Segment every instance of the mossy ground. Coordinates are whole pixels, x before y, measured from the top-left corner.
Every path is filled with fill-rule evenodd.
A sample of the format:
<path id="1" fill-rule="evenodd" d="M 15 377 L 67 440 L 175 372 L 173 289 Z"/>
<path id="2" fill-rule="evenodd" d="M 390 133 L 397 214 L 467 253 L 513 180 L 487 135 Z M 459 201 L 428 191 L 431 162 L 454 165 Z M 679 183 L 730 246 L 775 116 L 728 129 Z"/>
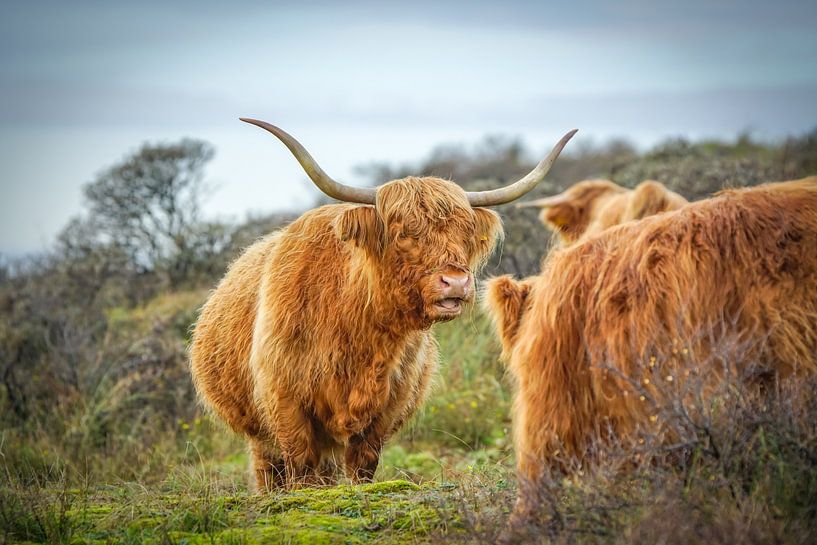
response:
<path id="1" fill-rule="evenodd" d="M 354 486 L 348 485 L 259 495 L 245 492 L 229 495 L 205 490 L 170 493 L 162 493 L 126 486 L 118 490 L 39 490 L 36 498 L 25 494 L 3 495 L 3 542 L 100 544 L 105 543 L 254 544 L 258 543 L 319 544 L 427 543 L 431 534 L 451 534 L 463 529 L 454 503 L 447 502 L 455 486 L 438 483 L 420 485 L 404 480 L 394 480 Z"/>

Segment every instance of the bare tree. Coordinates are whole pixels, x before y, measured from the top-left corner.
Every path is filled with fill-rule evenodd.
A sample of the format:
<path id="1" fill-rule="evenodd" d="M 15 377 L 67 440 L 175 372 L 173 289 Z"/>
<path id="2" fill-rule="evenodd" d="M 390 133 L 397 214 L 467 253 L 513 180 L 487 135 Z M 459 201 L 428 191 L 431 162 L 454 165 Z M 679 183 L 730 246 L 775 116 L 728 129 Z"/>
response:
<path id="1" fill-rule="evenodd" d="M 127 253 L 133 263 L 146 269 L 165 271 L 171 284 L 175 285 L 186 277 L 194 259 L 196 250 L 194 242 L 200 232 L 200 209 L 202 194 L 203 167 L 214 155 L 212 147 L 203 141 L 184 139 L 177 143 L 156 145 L 145 144 L 139 151 L 99 174 L 84 190 L 90 210 L 88 220 L 105 243 L 109 242 Z"/>

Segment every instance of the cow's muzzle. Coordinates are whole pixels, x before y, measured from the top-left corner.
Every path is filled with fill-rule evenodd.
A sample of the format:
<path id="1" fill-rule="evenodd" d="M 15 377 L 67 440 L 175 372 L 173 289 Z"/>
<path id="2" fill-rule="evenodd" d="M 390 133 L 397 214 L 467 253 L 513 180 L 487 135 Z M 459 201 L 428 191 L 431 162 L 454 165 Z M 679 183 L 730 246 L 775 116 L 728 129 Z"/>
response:
<path id="1" fill-rule="evenodd" d="M 471 274 L 467 272 L 455 271 L 450 271 L 444 273 L 438 274 L 436 280 L 440 297 L 434 302 L 434 310 L 443 316 L 447 316 L 458 315 L 461 311 L 462 304 L 472 298 L 473 292 L 473 278 Z"/>

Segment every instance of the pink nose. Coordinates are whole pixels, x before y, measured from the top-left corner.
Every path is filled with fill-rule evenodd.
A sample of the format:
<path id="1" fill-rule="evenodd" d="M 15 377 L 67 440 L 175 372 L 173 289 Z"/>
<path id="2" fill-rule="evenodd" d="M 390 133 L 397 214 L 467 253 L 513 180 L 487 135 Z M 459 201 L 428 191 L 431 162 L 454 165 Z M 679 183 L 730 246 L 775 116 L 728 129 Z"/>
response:
<path id="1" fill-rule="evenodd" d="M 439 280 L 443 297 L 460 298 L 464 298 L 468 296 L 471 284 L 471 278 L 470 274 L 464 273 L 448 273 L 439 275 Z"/>

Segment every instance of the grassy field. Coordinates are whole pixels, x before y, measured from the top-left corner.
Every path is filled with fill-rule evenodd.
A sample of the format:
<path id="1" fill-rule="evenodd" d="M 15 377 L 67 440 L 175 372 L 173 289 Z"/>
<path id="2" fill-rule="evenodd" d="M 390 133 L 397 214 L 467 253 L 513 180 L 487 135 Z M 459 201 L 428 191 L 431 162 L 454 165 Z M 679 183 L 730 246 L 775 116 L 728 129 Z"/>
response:
<path id="1" fill-rule="evenodd" d="M 64 419 L 60 427 L 26 430 L 5 429 L 0 436 L 0 543 L 42 543 L 493 543 L 501 532 L 516 495 L 510 439 L 510 393 L 486 318 L 475 310 L 461 320 L 436 327 L 444 361 L 431 398 L 415 421 L 387 446 L 374 484 L 305 490 L 259 496 L 248 491 L 247 457 L 242 442 L 193 406 L 185 417 L 167 423 L 150 407 L 164 399 L 144 390 L 145 372 L 100 381 L 99 396 L 80 407 L 54 407 L 54 418 Z M 783 394 L 765 400 L 762 409 L 749 401 L 722 405 L 719 419 L 703 430 L 686 457 L 670 459 L 658 446 L 644 452 L 641 463 L 633 465 L 632 457 L 611 447 L 605 463 L 567 475 L 555 475 L 541 492 L 546 509 L 541 518 L 519 542 L 600 543 L 700 543 L 807 543 L 817 534 L 816 407 L 794 407 Z M 135 311 L 111 311 L 111 344 L 121 335 L 142 354 L 146 337 L 184 351 L 190 319 L 205 293 L 191 292 L 162 296 Z M 149 380 L 188 380 L 183 368 L 179 374 L 160 373 Z"/>

